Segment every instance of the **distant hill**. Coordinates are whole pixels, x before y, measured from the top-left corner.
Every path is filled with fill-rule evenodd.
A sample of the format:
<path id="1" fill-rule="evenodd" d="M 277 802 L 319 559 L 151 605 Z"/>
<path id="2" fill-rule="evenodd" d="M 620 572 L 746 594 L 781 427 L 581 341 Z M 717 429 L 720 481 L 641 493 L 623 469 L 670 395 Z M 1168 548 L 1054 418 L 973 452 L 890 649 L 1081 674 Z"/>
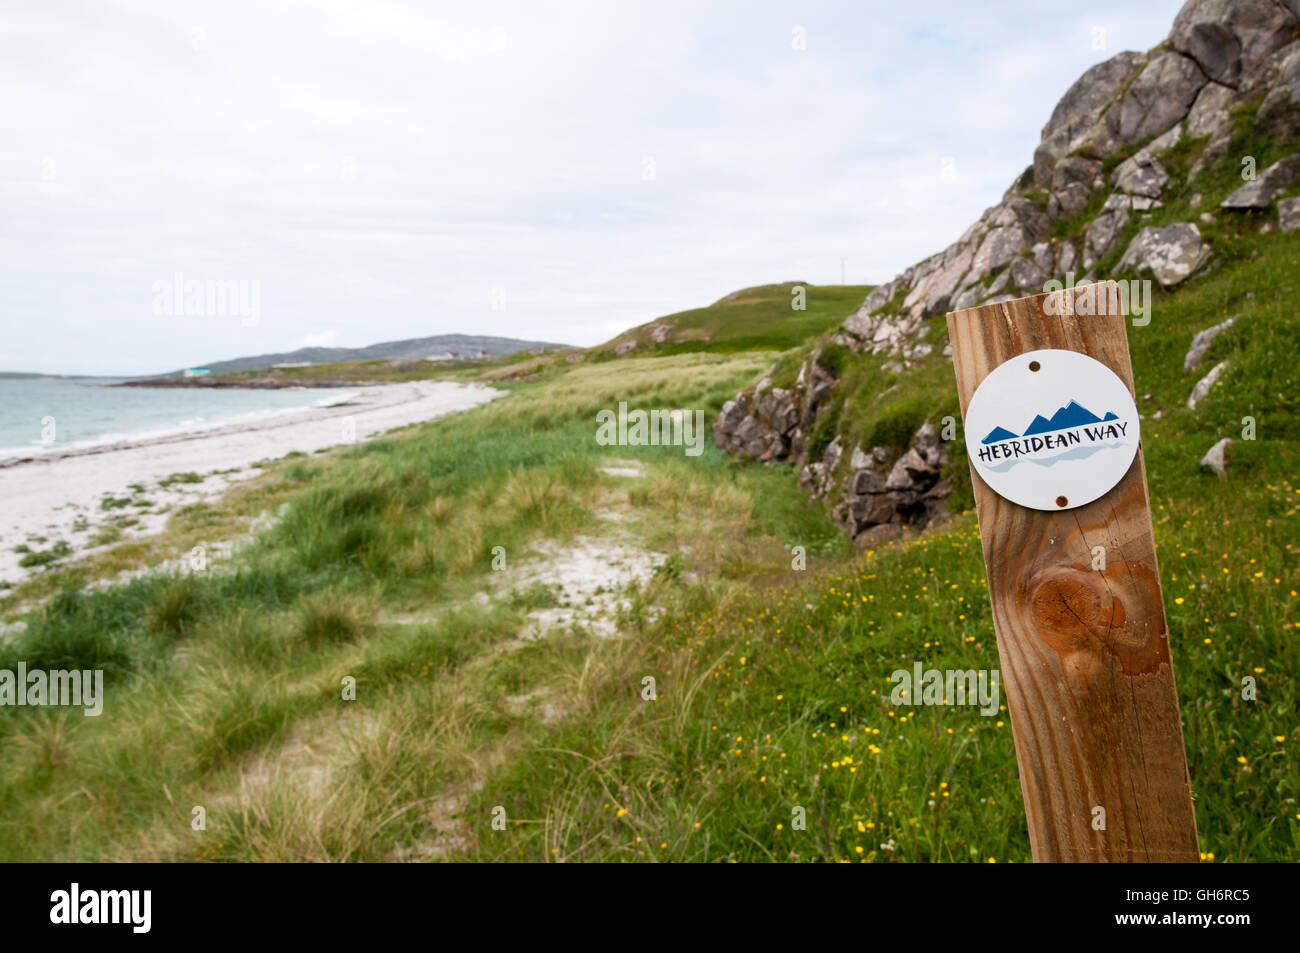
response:
<path id="1" fill-rule="evenodd" d="M 283 363 L 301 363 L 320 364 L 379 359 L 406 361 L 428 358 L 473 358 L 504 355 L 526 350 L 560 348 L 566 345 L 501 337 L 451 334 L 378 343 L 358 348 L 305 347 L 289 352 L 265 354 L 195 365 L 209 369 L 215 374 L 264 369 Z M 157 377 L 183 374 L 182 369 Z"/>
<path id="2" fill-rule="evenodd" d="M 805 282 L 785 282 L 734 291 L 708 306 L 664 316 L 628 330 L 604 344 L 588 350 L 598 359 L 627 356 L 633 358 L 695 352 L 728 353 L 751 350 L 784 351 L 837 326 L 860 307 L 863 296 L 874 289 L 869 285 L 815 285 Z"/>

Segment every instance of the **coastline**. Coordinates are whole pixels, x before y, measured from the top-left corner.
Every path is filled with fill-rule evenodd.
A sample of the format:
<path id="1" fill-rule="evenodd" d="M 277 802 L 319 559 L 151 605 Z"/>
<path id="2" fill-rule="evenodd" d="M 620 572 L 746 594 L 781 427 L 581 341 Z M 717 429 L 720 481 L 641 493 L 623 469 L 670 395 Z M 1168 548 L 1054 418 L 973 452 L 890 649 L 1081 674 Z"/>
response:
<path id="1" fill-rule="evenodd" d="M 173 508 L 216 499 L 232 485 L 261 473 L 251 464 L 295 452 L 308 454 L 351 441 L 360 443 L 390 429 L 437 418 L 490 401 L 505 392 L 484 385 L 429 381 L 354 386 L 356 393 L 343 402 L 236 424 L 65 449 L 0 459 L 0 497 L 6 502 L 0 521 L 0 580 L 16 586 L 41 569 L 18 565 L 26 553 L 14 549 L 26 545 L 34 552 L 46 551 L 62 542 L 71 550 L 61 562 L 65 565 L 120 538 L 99 545 L 93 542 L 108 521 L 129 517 L 131 524 L 121 527 L 120 539 L 148 535 L 163 529 Z M 168 481 L 174 474 L 195 474 L 187 480 Z"/>

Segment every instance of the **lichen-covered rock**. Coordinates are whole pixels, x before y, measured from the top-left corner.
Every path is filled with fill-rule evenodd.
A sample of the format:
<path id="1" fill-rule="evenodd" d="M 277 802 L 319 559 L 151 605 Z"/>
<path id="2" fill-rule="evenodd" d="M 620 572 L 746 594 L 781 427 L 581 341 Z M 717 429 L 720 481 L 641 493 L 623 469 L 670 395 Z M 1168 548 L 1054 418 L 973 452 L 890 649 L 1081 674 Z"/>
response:
<path id="1" fill-rule="evenodd" d="M 1195 138 L 1212 135 L 1227 128 L 1231 120 L 1231 111 L 1239 102 L 1238 94 L 1235 89 L 1217 82 L 1210 82 L 1199 93 L 1189 113 L 1186 124 L 1188 136 Z"/>
<path id="2" fill-rule="evenodd" d="M 1156 199 L 1119 193 L 1114 193 L 1106 199 L 1102 210 L 1106 212 L 1121 210 L 1131 210 L 1144 211 L 1162 206 L 1162 202 Z"/>
<path id="3" fill-rule="evenodd" d="M 1048 122 L 1042 130 L 1041 141 L 1034 154 L 1034 180 L 1040 187 L 1049 188 L 1056 164 L 1064 157 L 1090 143 L 1100 154 L 1109 151 L 1101 140 L 1111 135 L 1100 118 L 1103 111 L 1146 60 L 1141 53 L 1123 52 L 1088 69 L 1067 91 L 1055 108 Z"/>
<path id="4" fill-rule="evenodd" d="M 1240 86 L 1244 72 L 1253 75 L 1270 54 L 1294 39 L 1298 22 L 1296 14 L 1274 0 L 1189 0 L 1175 18 L 1169 40 L 1172 48 L 1192 58 L 1212 81 L 1234 87 Z"/>
<path id="5" fill-rule="evenodd" d="M 1047 273 L 1033 256 L 1018 256 L 1012 260 L 1010 271 L 1011 279 L 1017 288 L 1024 290 L 1040 290 L 1048 277 Z"/>
<path id="6" fill-rule="evenodd" d="M 1121 143 L 1134 143 L 1164 131 L 1187 115 L 1198 94 L 1208 81 L 1207 76 L 1192 58 L 1172 50 L 1164 50 L 1154 54 L 1119 102 L 1107 112 L 1108 126 Z"/>
<path id="7" fill-rule="evenodd" d="M 1279 77 L 1271 87 L 1256 116 L 1256 126 L 1282 137 L 1293 137 L 1300 134 L 1300 40 L 1286 48 L 1279 67 Z"/>
<path id="8" fill-rule="evenodd" d="M 1226 452 L 1228 445 L 1232 442 L 1231 438 L 1222 438 L 1210 448 L 1200 461 L 1200 466 L 1210 470 L 1217 475 L 1222 476 L 1226 475 L 1227 463 Z"/>
<path id="9" fill-rule="evenodd" d="M 1048 215 L 1053 220 L 1076 213 L 1085 207 L 1093 194 L 1104 186 L 1102 171 L 1103 165 L 1100 160 L 1079 156 L 1070 156 L 1057 163 L 1053 175 L 1048 210 Z"/>
<path id="10" fill-rule="evenodd" d="M 1112 178 L 1113 183 L 1117 189 L 1130 195 L 1158 199 L 1169 177 L 1162 164 L 1151 155 L 1142 155 L 1129 158 L 1118 166 Z"/>
<path id="11" fill-rule="evenodd" d="M 1178 285 L 1203 265 L 1212 252 L 1203 241 L 1195 223 L 1182 222 L 1163 227 L 1149 227 L 1142 229 L 1129 245 L 1117 266 L 1117 271 L 1122 272 L 1131 268 L 1143 273 L 1150 273 L 1165 289 Z"/>
<path id="12" fill-rule="evenodd" d="M 1192 372 L 1199 364 L 1201 359 L 1208 350 L 1215 339 L 1223 332 L 1235 324 L 1238 316 L 1233 316 L 1218 324 L 1196 334 L 1190 347 L 1185 357 L 1184 366 L 1185 371 Z"/>
<path id="13" fill-rule="evenodd" d="M 1085 235 L 1085 252 L 1083 264 L 1086 269 L 1090 269 L 1113 248 L 1118 237 L 1128 227 L 1130 220 L 1129 212 L 1124 207 L 1109 211 L 1104 211 L 1097 216 L 1089 226 Z"/>
<path id="14" fill-rule="evenodd" d="M 1187 403 L 1188 409 L 1194 409 L 1200 401 L 1204 399 L 1219 380 L 1229 364 L 1226 360 L 1218 364 L 1201 380 L 1195 385 Z"/>
<path id="15" fill-rule="evenodd" d="M 979 280 L 1008 263 L 1014 255 L 1028 245 L 1030 238 L 1021 224 L 993 227 L 985 236 L 973 258 L 969 276 L 970 280 Z"/>
<path id="16" fill-rule="evenodd" d="M 1238 188 L 1220 203 L 1220 208 L 1239 211 L 1246 210 L 1260 210 L 1268 207 L 1278 195 L 1290 188 L 1300 177 L 1300 153 L 1296 153 L 1279 160 L 1257 175 L 1255 179 Z"/>
<path id="17" fill-rule="evenodd" d="M 1289 232 L 1300 228 L 1300 197 L 1292 197 L 1278 201 L 1279 227 L 1282 232 Z"/>
<path id="18" fill-rule="evenodd" d="M 947 309 L 951 299 L 963 277 L 970 267 L 975 252 L 973 243 L 955 251 L 950 260 L 926 276 L 923 281 L 919 281 L 903 302 L 904 309 L 927 317 Z"/>

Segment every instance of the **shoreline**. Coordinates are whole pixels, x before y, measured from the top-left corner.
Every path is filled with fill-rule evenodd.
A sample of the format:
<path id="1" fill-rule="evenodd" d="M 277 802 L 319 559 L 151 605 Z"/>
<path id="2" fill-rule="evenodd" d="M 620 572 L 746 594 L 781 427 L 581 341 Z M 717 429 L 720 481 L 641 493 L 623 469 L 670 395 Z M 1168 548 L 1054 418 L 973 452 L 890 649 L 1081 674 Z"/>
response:
<path id="1" fill-rule="evenodd" d="M 150 535 L 163 529 L 173 508 L 216 499 L 231 486 L 263 472 L 251 464 L 297 452 L 308 454 L 350 442 L 361 443 L 394 428 L 430 420 L 488 402 L 506 392 L 484 385 L 434 381 L 359 385 L 348 400 L 251 421 L 196 430 L 0 459 L 0 497 L 6 501 L 0 521 L 0 581 L 16 586 L 41 570 L 39 566 L 20 567 L 19 560 L 30 554 L 14 548 L 26 546 L 32 554 L 46 552 L 61 544 L 70 550 L 57 564 L 63 565 L 127 539 Z M 176 474 L 194 475 L 182 480 L 168 480 Z"/>

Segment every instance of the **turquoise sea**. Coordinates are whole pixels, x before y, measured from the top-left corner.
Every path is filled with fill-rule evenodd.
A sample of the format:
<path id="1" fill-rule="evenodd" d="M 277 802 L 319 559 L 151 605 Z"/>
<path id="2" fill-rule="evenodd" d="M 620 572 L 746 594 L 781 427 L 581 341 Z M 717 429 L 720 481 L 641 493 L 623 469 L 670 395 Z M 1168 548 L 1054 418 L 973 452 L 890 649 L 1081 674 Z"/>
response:
<path id="1" fill-rule="evenodd" d="M 213 428 L 340 402 L 351 394 L 338 389 L 306 389 L 255 390 L 116 387 L 124 379 L 39 377 L 35 378 L 0 378 L 0 458 L 116 442 L 124 438 L 139 439 Z"/>

